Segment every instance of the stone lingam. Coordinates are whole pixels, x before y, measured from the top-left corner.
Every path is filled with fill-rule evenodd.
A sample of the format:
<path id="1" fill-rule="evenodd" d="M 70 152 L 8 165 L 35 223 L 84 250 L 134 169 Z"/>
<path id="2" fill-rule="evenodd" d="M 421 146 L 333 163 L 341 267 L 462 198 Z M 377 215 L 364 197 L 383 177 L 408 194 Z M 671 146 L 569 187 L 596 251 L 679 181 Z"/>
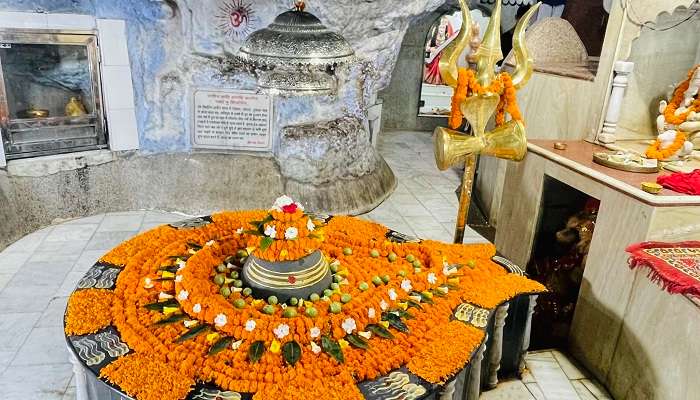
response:
<path id="1" fill-rule="evenodd" d="M 284 304 L 292 298 L 301 299 L 308 298 L 315 294 L 321 296 L 332 284 L 332 275 L 328 259 L 318 247 L 323 237 L 322 226 L 325 221 L 320 217 L 305 213 L 301 204 L 293 201 L 289 196 L 282 196 L 276 200 L 270 211 L 262 220 L 251 222 L 257 229 L 246 232 L 253 236 L 253 243 L 257 249 L 246 257 L 242 270 L 242 283 L 252 289 L 252 293 L 256 298 L 265 299 L 273 298 Z M 309 253 L 306 249 L 316 249 Z"/>

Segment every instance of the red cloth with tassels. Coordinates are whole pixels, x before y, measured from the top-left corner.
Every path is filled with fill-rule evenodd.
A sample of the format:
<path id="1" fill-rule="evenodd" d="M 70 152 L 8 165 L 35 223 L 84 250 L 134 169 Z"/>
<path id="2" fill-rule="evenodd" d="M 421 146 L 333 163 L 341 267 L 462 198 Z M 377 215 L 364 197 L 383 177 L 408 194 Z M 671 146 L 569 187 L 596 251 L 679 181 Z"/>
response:
<path id="1" fill-rule="evenodd" d="M 689 173 L 673 173 L 669 175 L 659 176 L 657 179 L 657 183 L 668 189 L 681 193 L 692 195 L 700 195 L 700 169 L 697 169 Z"/>
<path id="2" fill-rule="evenodd" d="M 630 255 L 630 267 L 634 269 L 641 266 L 648 267 L 651 280 L 660 284 L 669 292 L 700 297 L 700 241 L 690 241 L 677 243 L 645 242 L 629 246 L 626 250 Z"/>

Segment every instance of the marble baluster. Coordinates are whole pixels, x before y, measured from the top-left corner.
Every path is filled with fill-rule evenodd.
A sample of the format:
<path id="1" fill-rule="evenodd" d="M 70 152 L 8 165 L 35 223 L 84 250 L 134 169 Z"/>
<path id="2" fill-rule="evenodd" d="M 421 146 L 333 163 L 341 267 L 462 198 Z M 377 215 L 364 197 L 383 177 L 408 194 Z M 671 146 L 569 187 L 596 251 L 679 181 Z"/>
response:
<path id="1" fill-rule="evenodd" d="M 73 351 L 69 347 L 68 351 L 69 355 L 69 360 L 73 367 L 73 372 L 75 377 L 76 399 L 79 400 L 89 400 L 87 383 L 87 379 L 85 370 L 80 361 L 75 355 Z"/>
<path id="2" fill-rule="evenodd" d="M 615 133 L 617 128 L 617 124 L 620 118 L 623 99 L 629 80 L 629 76 L 632 72 L 634 68 L 634 63 L 625 61 L 617 61 L 614 66 L 615 76 L 612 85 L 612 91 L 610 96 L 606 115 L 602 130 L 597 139 L 603 143 L 614 143 L 616 139 Z"/>
<path id="3" fill-rule="evenodd" d="M 529 303 L 527 315 L 524 329 L 522 351 L 519 363 L 518 375 L 521 375 L 525 368 L 525 356 L 529 348 L 530 342 L 532 320 L 532 316 L 537 302 L 538 295 L 530 295 L 529 298 Z"/>
<path id="4" fill-rule="evenodd" d="M 498 383 L 498 371 L 500 368 L 503 346 L 503 332 L 505 324 L 505 320 L 508 314 L 508 310 L 510 305 L 509 303 L 505 303 L 496 309 L 494 325 L 494 336 L 489 355 L 489 379 L 487 383 L 488 388 L 492 389 L 496 387 Z"/>
<path id="5" fill-rule="evenodd" d="M 439 394 L 439 400 L 453 400 L 454 395 L 457 381 L 457 379 L 453 379 L 452 381 L 445 385 Z"/>
<path id="6" fill-rule="evenodd" d="M 488 335 L 487 333 L 482 344 L 476 353 L 471 363 L 471 368 L 469 376 L 469 381 L 467 385 L 467 391 L 465 400 L 478 400 L 480 395 L 481 381 L 481 373 L 482 361 L 484 357 L 484 353 L 486 348 L 486 343 L 488 340 Z"/>

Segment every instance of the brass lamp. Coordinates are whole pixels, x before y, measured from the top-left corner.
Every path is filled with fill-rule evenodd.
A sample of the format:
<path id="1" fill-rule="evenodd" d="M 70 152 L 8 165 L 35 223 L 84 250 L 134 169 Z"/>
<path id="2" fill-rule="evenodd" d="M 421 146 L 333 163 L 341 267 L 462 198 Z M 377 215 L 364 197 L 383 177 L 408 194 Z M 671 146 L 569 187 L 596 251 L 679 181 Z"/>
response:
<path id="1" fill-rule="evenodd" d="M 519 161 L 523 159 L 527 151 L 526 130 L 522 121 L 512 120 L 490 131 L 486 131 L 487 124 L 496 111 L 500 100 L 499 94 L 487 92 L 481 94 L 473 93 L 460 104 L 460 110 L 471 127 L 470 134 L 438 126 L 435 131 L 435 155 L 438 168 L 444 170 L 466 158 L 454 242 L 462 244 L 469 208 L 477 154 L 488 155 L 507 160 Z M 475 76 L 481 86 L 487 88 L 496 79 L 495 68 L 497 62 L 503 59 L 500 36 L 501 2 L 497 1 L 482 42 L 475 55 L 477 68 Z M 458 59 L 470 42 L 471 15 L 465 0 L 459 0 L 462 16 L 462 28 L 458 36 L 444 51 L 439 64 L 440 73 L 444 82 L 456 89 L 458 82 Z M 515 70 L 512 75 L 513 86 L 517 89 L 522 88 L 532 76 L 533 62 L 525 46 L 524 33 L 532 17 L 537 11 L 541 3 L 537 3 L 528 10 L 517 24 L 513 38 L 513 46 L 516 62 Z"/>

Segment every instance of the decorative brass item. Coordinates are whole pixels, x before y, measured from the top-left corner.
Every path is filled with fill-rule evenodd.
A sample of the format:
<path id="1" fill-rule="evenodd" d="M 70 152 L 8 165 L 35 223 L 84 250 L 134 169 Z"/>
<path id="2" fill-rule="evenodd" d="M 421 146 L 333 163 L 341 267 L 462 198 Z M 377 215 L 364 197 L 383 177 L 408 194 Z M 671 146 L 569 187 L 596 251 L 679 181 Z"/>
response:
<path id="1" fill-rule="evenodd" d="M 34 105 L 30 104 L 29 108 L 27 110 L 23 110 L 18 112 L 18 118 L 45 118 L 49 116 L 49 111 L 45 109 L 39 109 Z"/>
<path id="2" fill-rule="evenodd" d="M 653 159 L 652 160 L 646 159 L 638 155 L 629 153 L 621 152 L 611 154 L 604 152 L 597 152 L 593 154 L 593 161 L 598 164 L 611 168 L 628 172 L 641 173 L 658 173 L 660 169 L 657 160 Z"/>
<path id="3" fill-rule="evenodd" d="M 662 190 L 664 188 L 660 185 L 656 183 L 652 182 L 643 182 L 641 185 L 642 190 L 648 193 L 653 194 L 659 194 Z"/>
<path id="4" fill-rule="evenodd" d="M 556 150 L 566 150 L 568 146 L 567 145 L 566 143 L 560 142 L 556 142 L 553 144 L 553 148 Z"/>
<path id="5" fill-rule="evenodd" d="M 460 104 L 460 109 L 471 128 L 470 134 L 439 126 L 435 131 L 435 155 L 438 169 L 445 170 L 466 157 L 454 243 L 462 243 L 469 208 L 477 154 L 489 155 L 506 160 L 521 161 L 527 152 L 526 130 L 522 121 L 512 120 L 490 131 L 486 131 L 487 124 L 496 111 L 500 100 L 499 94 L 488 92 L 479 94 L 474 93 Z M 476 78 L 479 84 L 486 88 L 496 79 L 495 68 L 497 62 L 503 59 L 500 38 L 501 2 L 497 1 L 482 42 L 475 55 L 476 63 Z M 469 28 L 472 24 L 471 17 L 466 0 L 459 0 L 462 16 L 462 28 L 458 36 L 444 51 L 439 65 L 442 78 L 445 83 L 456 89 L 459 75 L 457 60 L 470 43 Z M 529 9 L 517 24 L 513 38 L 513 48 L 517 64 L 512 75 L 513 86 L 517 89 L 522 88 L 532 76 L 533 62 L 525 46 L 525 30 L 541 3 L 537 3 Z"/>
<path id="6" fill-rule="evenodd" d="M 85 107 L 79 97 L 73 96 L 65 106 L 65 115 L 71 117 L 82 116 L 87 114 Z"/>

